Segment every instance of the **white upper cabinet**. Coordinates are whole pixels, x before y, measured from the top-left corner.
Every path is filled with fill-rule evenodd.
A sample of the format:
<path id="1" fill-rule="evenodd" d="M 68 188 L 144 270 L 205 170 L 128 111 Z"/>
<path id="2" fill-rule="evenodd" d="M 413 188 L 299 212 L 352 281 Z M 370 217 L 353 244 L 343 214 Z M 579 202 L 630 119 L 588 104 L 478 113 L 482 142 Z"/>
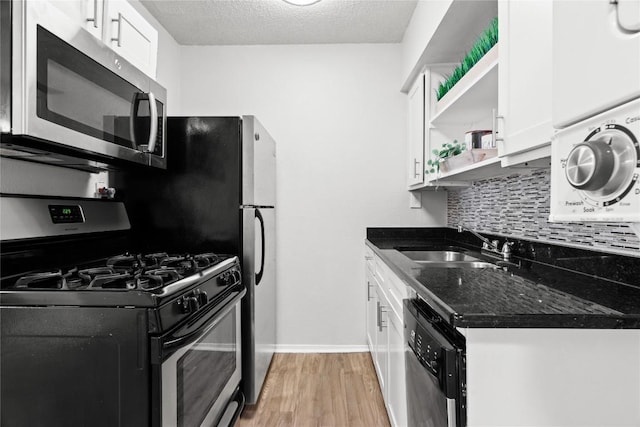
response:
<path id="1" fill-rule="evenodd" d="M 104 27 L 104 0 L 81 0 L 84 11 L 85 29 L 97 38 L 102 39 Z"/>
<path id="2" fill-rule="evenodd" d="M 98 39 L 102 40 L 103 32 L 103 0 L 67 0 L 63 1 L 51 1 L 51 3 L 63 12 L 74 21 L 78 23 Z"/>
<path id="3" fill-rule="evenodd" d="M 148 22 L 125 0 L 108 0 L 105 5 L 105 21 L 104 41 L 121 56 L 152 78 L 156 78 L 156 70 L 158 43 L 158 31 Z"/>
<path id="4" fill-rule="evenodd" d="M 543 157 L 550 156 L 550 142 L 553 132 L 551 121 L 552 101 L 551 97 L 552 47 L 552 0 L 518 1 L 503 1 L 498 2 L 500 47 L 499 56 L 499 64 L 498 105 L 499 117 L 497 121 L 498 135 L 498 154 L 502 159 L 502 166 L 508 166 Z"/>
<path id="5" fill-rule="evenodd" d="M 477 1 L 451 0 L 443 10 L 431 10 L 441 17 L 438 23 L 415 14 L 430 12 L 427 6 L 417 7 L 407 33 L 415 34 L 414 23 L 430 24 L 434 29 L 415 65 L 410 71 L 402 88 L 409 96 L 409 145 L 410 163 L 409 168 L 409 190 L 466 185 L 472 181 L 514 173 L 514 168 L 547 166 L 553 129 L 551 123 L 552 99 L 551 75 L 552 67 L 552 0 L 507 0 Z M 425 82 L 424 160 L 425 165 L 433 156 L 432 149 L 439 149 L 444 144 L 461 143 L 470 131 L 492 133 L 493 137 L 479 150 L 464 155 L 448 162 L 449 168 L 435 173 L 428 173 L 423 177 L 415 176 L 417 129 L 415 109 L 412 105 L 415 85 L 409 85 L 418 73 Z M 499 42 L 490 50 L 440 99 L 436 101 L 436 92 L 439 84 L 447 79 L 497 15 Z"/>
<path id="6" fill-rule="evenodd" d="M 408 159 L 409 163 L 407 180 L 409 187 L 424 183 L 424 173 L 425 167 L 424 163 L 425 155 L 425 142 L 424 138 L 425 126 L 425 77 L 422 73 L 418 78 L 408 94 Z"/>
<path id="7" fill-rule="evenodd" d="M 156 79 L 156 72 L 158 41 L 158 32 L 127 0 L 66 0 L 62 1 L 50 1 L 55 6 L 97 38 L 110 47 L 119 55 L 149 76 Z"/>

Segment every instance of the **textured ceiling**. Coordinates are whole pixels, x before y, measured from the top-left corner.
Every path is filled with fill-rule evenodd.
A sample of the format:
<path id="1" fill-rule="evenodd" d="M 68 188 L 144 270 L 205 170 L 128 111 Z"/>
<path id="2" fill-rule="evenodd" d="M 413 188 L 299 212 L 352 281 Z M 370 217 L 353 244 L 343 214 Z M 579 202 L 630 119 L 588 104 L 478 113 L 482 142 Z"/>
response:
<path id="1" fill-rule="evenodd" d="M 309 6 L 295 6 L 280 0 L 142 0 L 140 1 L 181 45 L 231 45 L 286 44 L 353 43 L 393 43 L 401 41 L 418 0 L 324 0 Z"/>

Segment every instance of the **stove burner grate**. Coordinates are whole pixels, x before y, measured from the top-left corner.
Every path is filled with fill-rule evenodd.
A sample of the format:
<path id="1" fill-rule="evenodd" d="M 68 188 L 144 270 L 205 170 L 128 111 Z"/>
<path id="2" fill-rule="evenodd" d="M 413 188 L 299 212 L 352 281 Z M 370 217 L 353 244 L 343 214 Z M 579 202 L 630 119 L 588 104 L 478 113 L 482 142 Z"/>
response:
<path id="1" fill-rule="evenodd" d="M 222 258 L 213 253 L 205 253 L 193 255 L 170 255 L 165 252 L 159 252 L 148 254 L 134 254 L 126 253 L 108 258 L 103 266 L 84 268 L 74 267 L 63 274 L 61 270 L 40 271 L 26 274 L 18 279 L 11 288 L 17 289 L 52 290 L 150 290 L 161 288 L 182 278 L 196 273 L 220 262 Z"/>
<path id="2" fill-rule="evenodd" d="M 30 273 L 19 278 L 16 282 L 14 286 L 16 288 L 39 289 L 66 289 L 66 282 L 60 270 L 56 270 L 54 271 L 47 271 Z"/>

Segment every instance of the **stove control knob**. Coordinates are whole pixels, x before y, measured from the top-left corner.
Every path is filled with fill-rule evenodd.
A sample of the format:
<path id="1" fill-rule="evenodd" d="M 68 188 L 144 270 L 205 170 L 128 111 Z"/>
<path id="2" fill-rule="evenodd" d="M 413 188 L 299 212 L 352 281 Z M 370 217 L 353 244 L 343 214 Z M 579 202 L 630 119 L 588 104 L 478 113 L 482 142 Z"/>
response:
<path id="1" fill-rule="evenodd" d="M 233 274 L 229 272 L 224 272 L 220 277 L 219 282 L 221 286 L 230 286 L 234 283 L 235 279 Z"/>
<path id="2" fill-rule="evenodd" d="M 569 154 L 567 158 L 565 173 L 568 181 L 574 188 L 581 190 L 594 191 L 603 188 L 609 181 L 612 176 L 615 164 L 615 156 L 612 148 L 605 138 L 601 138 L 595 140 L 589 141 L 576 145 Z"/>
<path id="3" fill-rule="evenodd" d="M 178 301 L 181 307 L 183 313 L 187 314 L 196 312 L 199 309 L 200 305 L 198 299 L 194 296 L 187 296 L 182 299 L 183 300 Z"/>
<path id="4" fill-rule="evenodd" d="M 195 296 L 198 302 L 200 307 L 205 306 L 208 302 L 208 296 L 206 292 L 204 291 L 200 291 L 199 289 L 195 291 Z"/>

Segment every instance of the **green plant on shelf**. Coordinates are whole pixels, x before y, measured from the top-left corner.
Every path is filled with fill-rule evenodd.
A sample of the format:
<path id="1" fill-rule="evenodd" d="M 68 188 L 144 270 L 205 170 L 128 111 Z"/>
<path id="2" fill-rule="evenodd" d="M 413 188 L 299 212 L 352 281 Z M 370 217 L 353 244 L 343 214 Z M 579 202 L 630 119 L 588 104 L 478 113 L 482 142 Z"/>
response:
<path id="1" fill-rule="evenodd" d="M 487 53 L 498 41 L 498 18 L 496 17 L 474 44 L 469 52 L 462 61 L 447 78 L 444 82 L 440 84 L 436 91 L 437 100 L 442 99 L 447 92 Z"/>
<path id="2" fill-rule="evenodd" d="M 451 143 L 444 143 L 440 149 L 433 149 L 432 152 L 434 158 L 428 160 L 426 164 L 430 167 L 424 171 L 428 173 L 434 174 L 439 172 L 441 162 L 446 158 L 455 156 L 460 154 L 467 149 L 466 143 L 459 143 L 456 139 Z"/>

